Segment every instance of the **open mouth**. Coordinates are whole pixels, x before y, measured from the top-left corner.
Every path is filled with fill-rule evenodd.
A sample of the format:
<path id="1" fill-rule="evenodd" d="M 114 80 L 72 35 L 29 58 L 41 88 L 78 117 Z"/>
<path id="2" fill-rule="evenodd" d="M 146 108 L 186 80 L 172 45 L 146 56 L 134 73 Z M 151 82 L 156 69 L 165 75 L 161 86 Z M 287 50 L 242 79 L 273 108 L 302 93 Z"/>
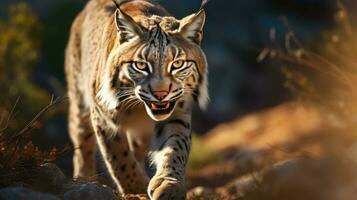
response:
<path id="1" fill-rule="evenodd" d="M 157 115 L 161 115 L 168 114 L 172 111 L 175 106 L 176 102 L 163 102 L 161 103 L 145 101 L 146 105 L 149 107 L 152 112 L 152 114 Z"/>

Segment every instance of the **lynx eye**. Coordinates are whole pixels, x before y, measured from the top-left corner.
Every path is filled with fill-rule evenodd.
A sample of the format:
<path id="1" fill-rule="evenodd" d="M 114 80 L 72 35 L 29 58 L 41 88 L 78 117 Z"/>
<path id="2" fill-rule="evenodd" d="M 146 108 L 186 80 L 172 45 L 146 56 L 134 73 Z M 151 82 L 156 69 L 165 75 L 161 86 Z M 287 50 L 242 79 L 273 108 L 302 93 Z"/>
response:
<path id="1" fill-rule="evenodd" d="M 135 62 L 133 63 L 135 68 L 138 70 L 145 71 L 149 71 L 149 68 L 147 63 L 143 62 Z"/>
<path id="2" fill-rule="evenodd" d="M 173 62 L 171 66 L 172 66 L 172 69 L 176 69 L 180 68 L 184 66 L 185 62 L 184 60 L 177 60 Z"/>

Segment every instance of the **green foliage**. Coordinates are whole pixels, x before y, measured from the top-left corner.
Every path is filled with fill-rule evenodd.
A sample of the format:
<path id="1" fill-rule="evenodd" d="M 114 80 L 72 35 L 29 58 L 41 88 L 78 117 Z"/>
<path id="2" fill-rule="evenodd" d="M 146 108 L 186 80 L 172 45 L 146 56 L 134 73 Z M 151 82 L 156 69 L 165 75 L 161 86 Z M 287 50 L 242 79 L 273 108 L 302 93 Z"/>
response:
<path id="1" fill-rule="evenodd" d="M 188 164 L 188 168 L 189 170 L 193 170 L 198 169 L 208 164 L 212 163 L 217 160 L 217 153 L 212 149 L 210 149 L 204 146 L 197 135 L 198 134 L 193 134 L 192 138 L 192 142 L 191 149 L 192 147 L 190 154 Z"/>
<path id="2" fill-rule="evenodd" d="M 10 132 L 20 125 L 32 118 L 35 112 L 36 113 L 50 101 L 50 97 L 45 90 L 37 86 L 33 81 L 33 73 L 40 56 L 40 52 L 42 27 L 37 17 L 32 12 L 29 6 L 25 3 L 20 3 L 9 7 L 8 18 L 5 20 L 0 21 L 0 89 L 1 93 L 0 100 L 0 127 L 7 125 L 7 119 L 9 118 L 10 110 L 18 97 L 20 100 L 17 110 L 20 112 L 18 116 L 8 124 L 7 130 Z"/>

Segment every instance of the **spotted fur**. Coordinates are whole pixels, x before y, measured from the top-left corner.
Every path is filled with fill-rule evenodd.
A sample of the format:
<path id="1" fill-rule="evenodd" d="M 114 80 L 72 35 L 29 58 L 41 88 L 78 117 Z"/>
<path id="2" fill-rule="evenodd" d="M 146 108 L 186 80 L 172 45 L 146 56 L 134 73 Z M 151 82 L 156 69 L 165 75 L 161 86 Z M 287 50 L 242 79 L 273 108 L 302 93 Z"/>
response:
<path id="1" fill-rule="evenodd" d="M 73 159 L 74 165 L 74 177 L 85 179 L 95 178 L 95 148 L 97 144 L 110 174 L 122 194 L 147 192 L 151 199 L 185 199 L 185 168 L 191 146 L 191 109 L 193 100 L 197 100 L 201 107 L 205 106 L 208 100 L 207 85 L 207 64 L 205 56 L 200 47 L 205 19 L 205 14 L 203 10 L 179 20 L 171 16 L 157 3 L 147 0 L 124 1 L 116 6 L 109 0 L 90 0 L 84 9 L 77 17 L 72 26 L 66 53 L 65 66 L 68 85 L 68 95 L 70 99 L 69 116 L 69 131 L 75 150 Z M 150 179 L 144 171 L 144 155 L 150 155 L 151 164 L 156 170 Z"/>

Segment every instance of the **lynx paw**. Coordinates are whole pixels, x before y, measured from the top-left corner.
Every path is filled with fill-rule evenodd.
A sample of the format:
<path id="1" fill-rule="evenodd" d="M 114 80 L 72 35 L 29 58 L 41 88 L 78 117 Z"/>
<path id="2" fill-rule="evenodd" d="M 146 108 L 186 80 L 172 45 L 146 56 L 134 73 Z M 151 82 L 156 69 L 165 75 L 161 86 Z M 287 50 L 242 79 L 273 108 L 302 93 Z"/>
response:
<path id="1" fill-rule="evenodd" d="M 154 176 L 151 180 L 148 187 L 148 194 L 151 200 L 184 200 L 186 199 L 186 195 L 185 184 L 181 182 L 179 182 L 176 178 L 160 176 Z"/>

